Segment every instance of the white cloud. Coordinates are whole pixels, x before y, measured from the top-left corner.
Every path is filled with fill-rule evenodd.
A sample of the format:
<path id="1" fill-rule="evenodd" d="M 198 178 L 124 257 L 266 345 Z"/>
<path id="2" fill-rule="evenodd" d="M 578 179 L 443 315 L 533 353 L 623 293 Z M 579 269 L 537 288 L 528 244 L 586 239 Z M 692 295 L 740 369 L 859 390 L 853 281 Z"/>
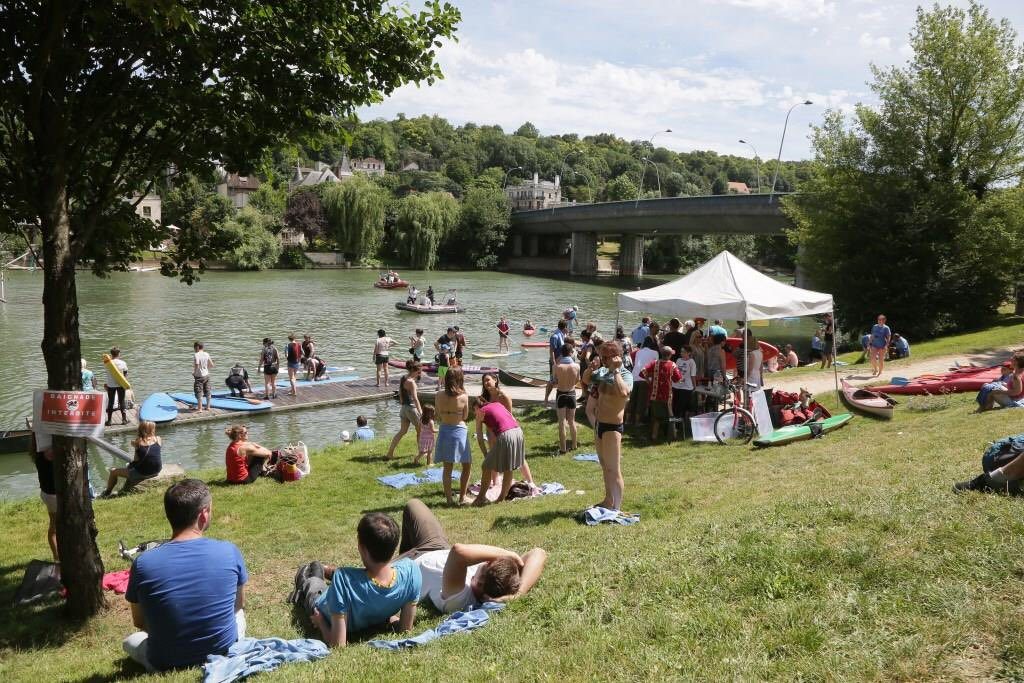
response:
<path id="1" fill-rule="evenodd" d="M 733 6 L 741 9 L 770 12 L 792 21 L 797 22 L 827 18 L 834 16 L 836 12 L 836 4 L 825 0 L 724 0 L 724 4 Z M 722 0 L 705 0 L 721 4 Z"/>
<path id="2" fill-rule="evenodd" d="M 892 45 L 892 40 L 887 36 L 874 36 L 870 33 L 864 32 L 859 36 L 859 44 L 863 49 L 871 51 L 887 51 L 891 49 Z"/>

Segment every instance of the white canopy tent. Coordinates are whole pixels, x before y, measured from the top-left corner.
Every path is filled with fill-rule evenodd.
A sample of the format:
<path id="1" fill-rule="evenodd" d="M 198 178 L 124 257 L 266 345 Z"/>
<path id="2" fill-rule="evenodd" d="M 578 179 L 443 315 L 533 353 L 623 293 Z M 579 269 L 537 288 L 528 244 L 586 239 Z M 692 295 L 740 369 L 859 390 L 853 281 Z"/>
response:
<path id="1" fill-rule="evenodd" d="M 680 318 L 731 319 L 745 322 L 832 313 L 834 308 L 832 295 L 794 287 L 777 281 L 757 271 L 729 252 L 723 251 L 706 263 L 680 279 L 653 288 L 631 292 L 620 292 L 617 299 L 619 310 L 661 314 Z M 836 388 L 838 392 L 838 376 L 836 371 Z"/>

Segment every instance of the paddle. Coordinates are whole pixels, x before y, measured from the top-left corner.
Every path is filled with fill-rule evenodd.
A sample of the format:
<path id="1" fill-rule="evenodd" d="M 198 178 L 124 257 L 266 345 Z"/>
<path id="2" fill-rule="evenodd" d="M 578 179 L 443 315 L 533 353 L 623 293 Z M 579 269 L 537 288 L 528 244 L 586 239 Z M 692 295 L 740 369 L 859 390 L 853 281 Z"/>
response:
<path id="1" fill-rule="evenodd" d="M 249 398 L 242 396 L 225 396 L 221 399 L 232 400 L 243 400 L 253 405 L 261 405 L 264 401 L 257 399 Z"/>

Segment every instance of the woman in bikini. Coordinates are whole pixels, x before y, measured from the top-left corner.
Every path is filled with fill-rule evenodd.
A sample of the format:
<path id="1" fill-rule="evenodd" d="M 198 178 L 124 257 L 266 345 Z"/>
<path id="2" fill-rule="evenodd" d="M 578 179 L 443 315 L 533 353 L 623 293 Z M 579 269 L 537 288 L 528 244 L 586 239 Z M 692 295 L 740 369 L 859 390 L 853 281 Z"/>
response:
<path id="1" fill-rule="evenodd" d="M 452 367 L 444 377 L 444 390 L 437 393 L 435 397 L 435 410 L 440 423 L 434 446 L 434 461 L 443 464 L 442 484 L 447 504 L 452 505 L 451 476 L 454 464 L 459 463 L 461 467 L 458 504 L 465 505 L 471 472 L 472 461 L 468 430 L 465 421 L 469 413 L 469 399 L 464 387 L 464 376 L 461 367 Z"/>

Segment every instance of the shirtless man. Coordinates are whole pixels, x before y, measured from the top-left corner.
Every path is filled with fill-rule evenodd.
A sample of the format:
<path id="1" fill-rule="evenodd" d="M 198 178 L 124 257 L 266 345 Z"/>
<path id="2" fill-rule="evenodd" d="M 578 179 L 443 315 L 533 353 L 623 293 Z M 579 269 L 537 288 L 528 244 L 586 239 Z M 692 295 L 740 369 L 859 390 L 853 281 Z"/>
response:
<path id="1" fill-rule="evenodd" d="M 564 455 L 567 451 L 566 432 L 571 436 L 571 450 L 575 450 L 578 445 L 577 427 L 575 422 L 576 402 L 576 386 L 580 377 L 579 365 L 572 360 L 572 346 L 564 344 L 560 349 L 560 358 L 553 371 L 556 383 L 556 409 L 558 421 L 559 437 L 559 452 Z"/>
<path id="2" fill-rule="evenodd" d="M 624 429 L 623 425 L 625 409 L 632 387 L 632 375 L 624 369 L 621 346 L 618 341 L 612 340 L 601 345 L 600 352 L 603 368 L 592 373 L 590 380 L 600 382 L 597 411 L 596 446 L 604 480 L 605 496 L 598 506 L 615 510 L 621 510 L 624 486 L 621 468 L 621 441 Z"/>

